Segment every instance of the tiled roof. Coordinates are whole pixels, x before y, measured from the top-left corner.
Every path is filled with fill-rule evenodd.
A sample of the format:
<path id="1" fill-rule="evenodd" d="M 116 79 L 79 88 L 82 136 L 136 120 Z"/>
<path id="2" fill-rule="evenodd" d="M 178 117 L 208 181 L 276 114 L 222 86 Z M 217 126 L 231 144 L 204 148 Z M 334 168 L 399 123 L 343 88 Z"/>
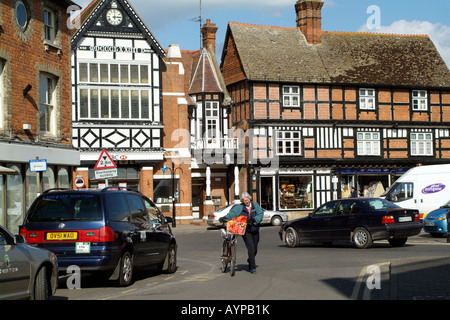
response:
<path id="1" fill-rule="evenodd" d="M 228 33 L 232 35 L 247 78 L 251 80 L 266 81 L 311 83 L 402 86 L 450 88 L 450 72 L 448 68 L 429 37 L 420 35 L 409 36 L 399 35 L 388 35 L 372 33 L 322 32 L 322 43 L 318 45 L 309 45 L 299 28 L 287 28 L 253 25 L 231 22 L 228 26 Z"/>

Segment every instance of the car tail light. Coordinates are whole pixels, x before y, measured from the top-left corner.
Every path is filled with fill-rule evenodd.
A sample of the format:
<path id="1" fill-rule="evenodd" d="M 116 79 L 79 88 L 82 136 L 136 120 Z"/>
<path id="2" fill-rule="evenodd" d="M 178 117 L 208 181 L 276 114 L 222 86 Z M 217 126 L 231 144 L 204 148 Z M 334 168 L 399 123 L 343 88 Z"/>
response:
<path id="1" fill-rule="evenodd" d="M 415 217 L 414 221 L 419 222 L 417 221 L 421 221 L 421 219 L 420 214 L 416 214 Z"/>
<path id="2" fill-rule="evenodd" d="M 393 216 L 384 216 L 382 219 L 382 223 L 386 223 L 384 224 L 391 223 L 395 223 L 395 220 Z"/>
<path id="3" fill-rule="evenodd" d="M 104 226 L 99 229 L 99 241 L 102 242 L 114 241 L 115 240 L 114 231 L 111 227 L 105 226 Z"/>

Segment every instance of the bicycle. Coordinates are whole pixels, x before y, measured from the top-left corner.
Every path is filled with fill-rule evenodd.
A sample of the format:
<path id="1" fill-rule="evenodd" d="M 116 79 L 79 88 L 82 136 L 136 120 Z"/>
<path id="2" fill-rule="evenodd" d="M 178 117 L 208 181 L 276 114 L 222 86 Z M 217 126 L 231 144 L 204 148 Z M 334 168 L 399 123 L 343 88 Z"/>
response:
<path id="1" fill-rule="evenodd" d="M 237 239 L 236 235 L 244 235 L 246 223 L 236 222 L 233 220 L 231 221 L 227 221 L 227 229 L 221 229 L 221 234 L 223 239 L 221 260 L 222 264 L 221 266 L 221 270 L 224 274 L 227 270 L 228 264 L 230 264 L 230 275 L 233 276 L 235 275 L 236 259 L 236 253 Z"/>

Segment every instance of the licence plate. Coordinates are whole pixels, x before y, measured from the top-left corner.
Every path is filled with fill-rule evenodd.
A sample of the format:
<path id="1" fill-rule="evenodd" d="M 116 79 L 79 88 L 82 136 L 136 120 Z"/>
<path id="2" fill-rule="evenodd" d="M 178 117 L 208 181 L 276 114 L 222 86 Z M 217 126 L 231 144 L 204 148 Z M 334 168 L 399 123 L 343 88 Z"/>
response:
<path id="1" fill-rule="evenodd" d="M 75 251 L 77 254 L 84 253 L 90 253 L 90 242 L 77 242 L 76 244 Z"/>
<path id="2" fill-rule="evenodd" d="M 50 241 L 73 240 L 77 240 L 78 238 L 78 232 L 50 232 L 46 233 L 46 240 Z"/>
<path id="3" fill-rule="evenodd" d="M 412 218 L 408 216 L 406 217 L 399 217 L 398 221 L 401 222 L 411 222 L 412 220 Z"/>
<path id="4" fill-rule="evenodd" d="M 434 222 L 425 222 L 425 226 L 434 226 L 435 225 Z"/>

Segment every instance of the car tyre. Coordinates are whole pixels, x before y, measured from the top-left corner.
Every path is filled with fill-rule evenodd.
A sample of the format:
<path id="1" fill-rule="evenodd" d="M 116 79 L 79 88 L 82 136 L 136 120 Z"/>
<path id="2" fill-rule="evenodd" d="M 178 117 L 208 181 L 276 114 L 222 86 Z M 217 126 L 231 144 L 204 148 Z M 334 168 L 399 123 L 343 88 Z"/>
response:
<path id="1" fill-rule="evenodd" d="M 353 242 L 356 246 L 356 247 L 360 249 L 364 249 L 369 248 L 372 244 L 373 243 L 372 238 L 370 233 L 367 229 L 360 227 L 354 230 L 352 238 Z"/>
<path id="2" fill-rule="evenodd" d="M 282 218 L 279 216 L 274 216 L 273 218 L 272 216 L 271 223 L 274 226 L 280 226 L 282 223 Z"/>
<path id="3" fill-rule="evenodd" d="M 175 244 L 172 243 L 169 248 L 166 259 L 167 259 L 167 268 L 163 271 L 166 273 L 175 273 L 177 266 L 176 252 L 176 248 Z"/>
<path id="4" fill-rule="evenodd" d="M 396 247 L 400 247 L 406 244 L 407 240 L 407 238 L 394 238 L 392 239 L 388 239 L 389 244 L 392 246 Z"/>
<path id="5" fill-rule="evenodd" d="M 293 227 L 289 227 L 286 231 L 285 237 L 285 241 L 288 246 L 288 247 L 292 248 L 296 247 L 300 245 L 300 242 L 298 233 Z"/>
<path id="6" fill-rule="evenodd" d="M 131 254 L 127 251 L 123 254 L 123 255 L 119 263 L 120 263 L 120 269 L 118 281 L 118 285 L 121 287 L 125 287 L 131 284 L 133 273 L 133 258 Z"/>
<path id="7" fill-rule="evenodd" d="M 37 275 L 36 275 L 34 287 L 33 298 L 35 300 L 48 300 L 48 286 L 46 268 L 44 265 L 39 271 Z"/>

